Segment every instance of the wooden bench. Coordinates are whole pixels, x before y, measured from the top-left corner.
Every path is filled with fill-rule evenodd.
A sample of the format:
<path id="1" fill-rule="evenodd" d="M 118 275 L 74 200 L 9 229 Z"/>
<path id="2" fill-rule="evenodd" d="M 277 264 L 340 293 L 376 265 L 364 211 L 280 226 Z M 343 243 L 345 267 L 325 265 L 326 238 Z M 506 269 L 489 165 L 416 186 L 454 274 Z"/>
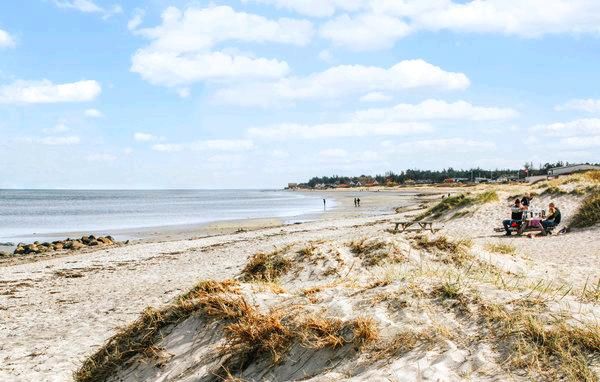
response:
<path id="1" fill-rule="evenodd" d="M 401 222 L 393 222 L 391 223 L 395 225 L 394 231 L 397 232 L 404 232 L 410 227 L 416 224 L 421 228 L 416 228 L 416 231 L 428 230 L 434 233 L 433 224 L 435 222 L 427 221 L 403 221 Z M 401 225 L 402 229 L 400 231 L 399 228 Z"/>

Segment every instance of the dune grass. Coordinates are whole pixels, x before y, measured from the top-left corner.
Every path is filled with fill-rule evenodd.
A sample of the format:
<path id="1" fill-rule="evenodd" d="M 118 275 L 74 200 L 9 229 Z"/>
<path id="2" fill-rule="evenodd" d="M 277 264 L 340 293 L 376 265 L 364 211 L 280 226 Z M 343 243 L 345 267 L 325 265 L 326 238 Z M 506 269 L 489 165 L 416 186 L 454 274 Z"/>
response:
<path id="1" fill-rule="evenodd" d="M 516 248 L 515 246 L 511 244 L 497 243 L 488 243 L 485 247 L 487 251 L 494 253 L 510 255 L 514 255 L 516 252 Z"/>
<path id="2" fill-rule="evenodd" d="M 425 250 L 431 252 L 444 252 L 447 256 L 442 257 L 441 260 L 446 263 L 452 263 L 461 266 L 473 261 L 474 257 L 470 252 L 473 244 L 471 240 L 467 239 L 462 239 L 452 240 L 445 236 L 438 236 L 433 238 L 423 235 L 416 235 L 413 239 L 413 244 L 416 248 Z"/>
<path id="3" fill-rule="evenodd" d="M 400 249 L 391 243 L 380 240 L 376 240 L 365 238 L 351 241 L 348 245 L 352 253 L 361 259 L 364 266 L 369 267 L 380 265 L 387 263 L 398 263 L 406 261 L 406 256 L 401 253 Z"/>
<path id="4" fill-rule="evenodd" d="M 270 253 L 260 252 L 252 256 L 242 271 L 242 280 L 247 281 L 275 281 L 288 272 L 292 266 L 292 261 L 285 256 L 285 249 L 278 249 Z"/>
<path id="5" fill-rule="evenodd" d="M 570 227 L 579 228 L 585 228 L 593 226 L 600 223 L 600 191 L 596 190 L 596 191 L 588 195 L 582 202 L 579 208 L 573 217 L 570 223 Z"/>
<path id="6" fill-rule="evenodd" d="M 499 200 L 497 192 L 492 190 L 489 190 L 473 196 L 469 195 L 461 194 L 445 198 L 437 204 L 421 214 L 415 217 L 416 221 L 422 220 L 429 217 L 438 218 L 451 211 L 471 206 L 484 204 L 494 202 Z"/>

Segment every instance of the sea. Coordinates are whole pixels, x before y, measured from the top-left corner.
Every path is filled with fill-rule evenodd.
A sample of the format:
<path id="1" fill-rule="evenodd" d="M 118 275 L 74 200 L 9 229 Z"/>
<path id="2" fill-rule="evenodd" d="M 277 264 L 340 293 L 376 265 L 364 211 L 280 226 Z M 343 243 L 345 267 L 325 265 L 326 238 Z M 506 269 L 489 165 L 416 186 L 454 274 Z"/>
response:
<path id="1" fill-rule="evenodd" d="M 118 230 L 126 230 L 201 224 L 230 220 L 262 218 L 282 218 L 286 221 L 317 214 L 323 211 L 323 201 L 320 195 L 309 195 L 279 190 L 0 190 L 0 243 L 60 238 L 58 234 L 68 232 L 110 232 Z M 328 203 L 328 208 L 335 207 L 335 202 L 331 199 Z"/>

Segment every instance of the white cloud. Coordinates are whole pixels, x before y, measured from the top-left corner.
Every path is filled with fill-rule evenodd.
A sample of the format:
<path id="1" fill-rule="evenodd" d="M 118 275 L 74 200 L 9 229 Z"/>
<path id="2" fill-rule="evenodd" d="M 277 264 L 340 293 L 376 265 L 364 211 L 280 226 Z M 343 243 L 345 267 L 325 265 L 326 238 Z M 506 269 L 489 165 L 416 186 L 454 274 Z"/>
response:
<path id="1" fill-rule="evenodd" d="M 405 141 L 397 143 L 389 143 L 385 146 L 392 152 L 400 154 L 404 153 L 427 152 L 456 152 L 460 153 L 473 152 L 485 152 L 496 149 L 495 143 L 488 141 L 482 141 L 459 138 L 443 138 L 441 139 L 434 139 L 420 140 L 408 142 Z"/>
<path id="2" fill-rule="evenodd" d="M 383 102 L 388 101 L 392 99 L 392 97 L 383 93 L 379 92 L 371 92 L 362 96 L 360 99 L 361 102 Z"/>
<path id="3" fill-rule="evenodd" d="M 14 47 L 15 45 L 15 41 L 13 37 L 7 32 L 1 29 L 0 30 L 0 48 L 7 48 Z"/>
<path id="4" fill-rule="evenodd" d="M 355 16 L 343 15 L 325 23 L 320 29 L 320 35 L 337 45 L 341 45 L 354 50 L 373 50 L 389 48 L 399 39 L 408 35 L 411 31 L 411 27 L 399 18 L 388 16 L 384 14 L 373 14 L 368 13 Z"/>
<path id="5" fill-rule="evenodd" d="M 88 161 L 95 162 L 110 162 L 114 161 L 118 159 L 116 155 L 105 153 L 96 153 L 94 154 L 90 154 L 86 156 L 86 160 Z"/>
<path id="6" fill-rule="evenodd" d="M 355 0 L 347 2 L 340 0 L 243 0 L 269 4 L 314 17 L 329 17 L 339 12 L 344 12 L 327 22 L 320 28 L 320 35 L 334 43 L 355 50 L 367 50 L 387 48 L 403 37 L 419 31 L 434 31 L 447 30 L 456 32 L 479 33 L 492 33 L 531 38 L 539 37 L 548 34 L 587 34 L 598 35 L 600 31 L 600 3 L 593 0 L 485 0 L 464 1 L 454 0 Z"/>
<path id="7" fill-rule="evenodd" d="M 134 133 L 134 140 L 140 142 L 149 142 L 154 141 L 161 140 L 161 138 L 151 134 L 142 132 L 138 132 Z"/>
<path id="8" fill-rule="evenodd" d="M 101 118 L 104 116 L 102 112 L 96 109 L 92 108 L 84 111 L 84 115 L 87 117 L 92 118 Z"/>
<path id="9" fill-rule="evenodd" d="M 101 92 L 101 87 L 98 82 L 91 80 L 87 80 L 70 83 L 58 84 L 54 84 L 47 80 L 37 82 L 27 81 L 17 81 L 9 85 L 0 86 L 0 104 L 24 104 L 47 103 L 74 102 L 81 102 L 90 101 L 96 98 Z"/>
<path id="10" fill-rule="evenodd" d="M 401 61 L 388 69 L 379 67 L 356 65 L 346 65 L 336 66 L 319 73 L 312 74 L 306 77 L 297 77 L 283 78 L 276 82 L 244 84 L 224 88 L 217 91 L 215 97 L 217 101 L 247 106 L 268 106 L 276 103 L 315 99 L 331 99 L 358 94 L 377 91 L 398 92 L 403 90 L 419 88 L 433 88 L 443 90 L 461 90 L 467 88 L 471 83 L 464 73 L 448 72 L 423 60 L 418 59 Z"/>
<path id="11" fill-rule="evenodd" d="M 348 11 L 355 11 L 360 9 L 365 5 L 365 0 L 242 0 L 243 3 L 253 2 L 271 5 L 284 9 L 291 10 L 307 16 L 316 17 L 325 17 L 333 15 L 337 10 Z"/>
<path id="12" fill-rule="evenodd" d="M 319 156 L 323 158 L 344 158 L 348 156 L 348 152 L 346 150 L 338 148 L 334 148 L 332 149 L 326 149 L 322 150 L 319 152 Z"/>
<path id="13" fill-rule="evenodd" d="M 108 8 L 102 7 L 98 5 L 93 1 L 89 0 L 54 0 L 54 4 L 60 8 L 73 9 L 85 13 L 96 13 L 102 15 L 103 18 L 108 18 L 116 14 L 122 13 L 122 8 L 120 5 L 116 4 Z"/>
<path id="14" fill-rule="evenodd" d="M 340 123 L 335 123 L 308 125 L 294 124 L 282 124 L 269 127 L 257 128 L 249 128 L 247 133 L 256 138 L 279 140 L 294 139 L 313 139 L 376 136 L 400 136 L 413 134 L 426 133 L 432 131 L 432 127 L 427 124 L 417 123 L 378 123 L 374 124 L 349 122 L 344 122 Z"/>
<path id="15" fill-rule="evenodd" d="M 564 103 L 566 104 L 556 106 L 555 109 L 558 111 L 571 110 L 582 111 L 590 113 L 600 113 L 600 99 L 574 99 Z"/>
<path id="16" fill-rule="evenodd" d="M 214 50 L 217 45 L 230 41 L 249 43 L 278 43 L 304 46 L 312 39 L 313 29 L 311 22 L 285 18 L 271 20 L 261 16 L 242 12 L 238 12 L 227 6 L 213 6 L 206 8 L 189 7 L 184 12 L 174 7 L 169 7 L 162 13 L 162 22 L 158 27 L 138 29 L 134 32 L 151 40 L 148 46 L 138 50 L 132 57 L 131 71 L 138 73 L 146 80 L 153 84 L 178 87 L 200 81 L 216 80 L 218 81 L 245 78 L 280 78 L 289 72 L 288 63 L 276 59 L 258 58 L 248 55 L 230 53 L 225 50 Z"/>
<path id="17" fill-rule="evenodd" d="M 35 140 L 35 142 L 45 145 L 57 146 L 60 145 L 75 145 L 80 143 L 80 138 L 77 136 L 65 136 L 59 137 L 49 136 L 51 137 L 46 137 Z"/>
<path id="18" fill-rule="evenodd" d="M 530 129 L 533 134 L 542 134 L 553 137 L 570 137 L 583 138 L 593 136 L 600 136 L 600 119 L 594 118 L 590 118 L 588 119 L 579 119 L 568 122 L 560 122 L 548 124 L 542 124 L 534 126 Z"/>
<path id="19" fill-rule="evenodd" d="M 45 134 L 53 134 L 62 133 L 66 132 L 70 130 L 64 123 L 58 123 L 57 125 L 52 128 L 46 128 L 42 130 Z"/>
<path id="20" fill-rule="evenodd" d="M 441 100 L 433 99 L 429 99 L 417 104 L 399 104 L 390 108 L 376 108 L 356 112 L 354 118 L 359 121 L 378 122 L 384 122 L 424 120 L 432 120 L 436 119 L 445 120 L 467 120 L 478 121 L 501 120 L 513 118 L 518 116 L 518 112 L 509 108 L 487 107 L 476 106 L 464 101 L 459 101 L 451 103 Z"/>
<path id="21" fill-rule="evenodd" d="M 135 9 L 132 16 L 130 20 L 128 21 L 127 26 L 130 31 L 133 31 L 137 29 L 141 24 L 145 15 L 145 11 L 141 9 L 137 8 L 138 9 Z"/>
<path id="22" fill-rule="evenodd" d="M 218 139 L 216 140 L 208 140 L 196 141 L 189 143 L 174 143 L 156 144 L 151 147 L 153 150 L 163 152 L 176 152 L 185 150 L 198 151 L 244 151 L 254 149 L 254 143 L 250 140 L 238 140 Z"/>

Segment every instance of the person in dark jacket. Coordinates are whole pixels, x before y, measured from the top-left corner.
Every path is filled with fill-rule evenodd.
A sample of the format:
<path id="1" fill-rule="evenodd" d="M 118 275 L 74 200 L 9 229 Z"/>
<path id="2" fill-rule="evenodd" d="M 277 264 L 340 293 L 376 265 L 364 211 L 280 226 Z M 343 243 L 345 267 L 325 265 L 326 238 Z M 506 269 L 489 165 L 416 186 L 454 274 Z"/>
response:
<path id="1" fill-rule="evenodd" d="M 527 193 L 521 200 L 521 206 L 523 206 L 525 210 L 529 209 L 530 203 L 533 198 L 531 193 Z"/>
<path id="2" fill-rule="evenodd" d="M 516 199 L 513 206 L 511 208 L 511 219 L 505 220 L 503 221 L 503 225 L 506 232 L 506 236 L 510 236 L 511 234 L 510 228 L 513 223 L 521 223 L 523 219 L 523 211 L 525 208 L 521 205 L 521 201 L 518 199 Z"/>

